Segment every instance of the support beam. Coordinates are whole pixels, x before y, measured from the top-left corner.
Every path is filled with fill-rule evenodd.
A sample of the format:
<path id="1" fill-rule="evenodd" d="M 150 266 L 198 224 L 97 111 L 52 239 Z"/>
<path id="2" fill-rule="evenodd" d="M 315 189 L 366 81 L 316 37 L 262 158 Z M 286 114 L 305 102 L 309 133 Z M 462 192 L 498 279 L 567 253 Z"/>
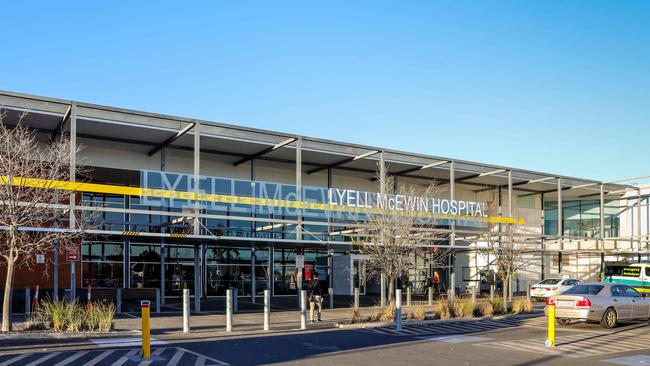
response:
<path id="1" fill-rule="evenodd" d="M 642 212 L 641 201 L 641 190 L 639 187 L 637 190 L 637 206 L 636 204 L 637 212 L 637 228 L 638 242 L 637 240 L 638 246 L 638 250 L 639 254 L 641 252 L 642 238 L 642 220 L 641 216 Z"/>
<path id="2" fill-rule="evenodd" d="M 351 162 L 369 157 L 376 154 L 381 153 L 377 150 L 373 150 L 365 153 L 361 154 L 341 160 L 337 162 L 324 166 L 315 168 L 307 172 L 308 175 L 324 170 L 334 168 Z"/>
<path id="3" fill-rule="evenodd" d="M 432 168 L 438 166 L 443 165 L 448 163 L 450 162 L 445 160 L 443 161 L 439 161 L 418 167 L 411 168 L 396 172 L 390 174 L 394 176 L 400 176 L 419 171 Z M 378 179 L 374 178 L 371 180 L 375 181 Z"/>
<path id="4" fill-rule="evenodd" d="M 514 183 L 511 185 L 514 187 L 529 184 L 547 181 L 556 179 L 557 178 L 553 176 L 551 177 L 546 177 L 532 180 L 528 180 Z M 493 187 L 485 188 L 473 191 L 476 193 L 479 193 L 492 190 L 497 188 L 500 186 L 495 186 Z M 535 191 L 535 194 L 542 193 L 542 191 Z M 501 188 L 505 188 L 508 186 L 506 185 L 502 185 Z"/>
<path id="5" fill-rule="evenodd" d="M 558 235 L 560 242 L 560 249 L 563 250 L 563 244 L 562 240 L 563 236 L 563 226 L 562 203 L 562 178 L 557 178 L 557 208 L 558 212 L 557 216 L 558 220 L 557 227 Z"/>
<path id="6" fill-rule="evenodd" d="M 263 156 L 273 151 L 283 147 L 299 139 L 300 138 L 292 137 L 284 140 L 276 144 L 258 152 L 254 154 L 245 157 L 233 163 L 234 166 L 238 166 L 244 163 L 249 161 Z"/>
<path id="7" fill-rule="evenodd" d="M 65 129 L 66 122 L 70 116 L 71 115 L 72 107 L 72 103 L 67 109 L 57 127 L 51 134 L 51 139 L 53 140 L 55 139 L 57 135 L 61 135 Z"/>
<path id="8" fill-rule="evenodd" d="M 198 122 L 194 124 L 194 131 L 193 172 L 194 188 L 193 186 L 194 193 L 198 195 L 200 188 L 200 124 Z M 199 219 L 200 208 L 197 201 L 195 209 L 195 214 L 193 222 L 193 229 L 194 235 L 200 235 L 200 217 Z"/>
<path id="9" fill-rule="evenodd" d="M 508 172 L 508 217 L 512 219 L 513 213 L 513 189 L 512 176 L 512 172 L 510 169 Z"/>
<path id="10" fill-rule="evenodd" d="M 295 163 L 296 190 L 297 200 L 302 202 L 302 138 L 299 137 L 296 141 L 296 165 Z M 298 209 L 297 214 L 296 239 L 298 241 L 302 240 L 302 210 Z"/>
<path id="11" fill-rule="evenodd" d="M 604 184 L 601 183 L 600 186 L 599 212 L 599 214 L 600 236 L 599 234 L 600 240 L 601 250 L 605 249 L 604 241 L 605 235 L 605 220 L 604 209 L 605 205 L 604 198 L 605 195 L 604 190 Z"/>
<path id="12" fill-rule="evenodd" d="M 167 146 L 171 144 L 179 138 L 184 135 L 190 130 L 195 127 L 199 123 L 195 122 L 189 124 L 174 134 L 174 135 L 163 142 L 157 145 L 147 153 L 148 156 L 152 156 L 159 151 Z M 197 134 L 197 131 L 194 133 Z"/>

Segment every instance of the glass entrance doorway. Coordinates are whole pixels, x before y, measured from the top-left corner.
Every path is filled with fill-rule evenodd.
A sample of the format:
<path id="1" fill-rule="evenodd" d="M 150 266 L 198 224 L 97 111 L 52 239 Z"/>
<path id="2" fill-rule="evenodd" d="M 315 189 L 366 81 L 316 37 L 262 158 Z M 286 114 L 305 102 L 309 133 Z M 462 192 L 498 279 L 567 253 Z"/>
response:
<path id="1" fill-rule="evenodd" d="M 167 246 L 165 261 L 165 292 L 164 296 L 171 297 L 181 297 L 183 288 L 188 288 L 192 296 L 194 293 L 194 248 L 190 246 L 174 245 Z"/>

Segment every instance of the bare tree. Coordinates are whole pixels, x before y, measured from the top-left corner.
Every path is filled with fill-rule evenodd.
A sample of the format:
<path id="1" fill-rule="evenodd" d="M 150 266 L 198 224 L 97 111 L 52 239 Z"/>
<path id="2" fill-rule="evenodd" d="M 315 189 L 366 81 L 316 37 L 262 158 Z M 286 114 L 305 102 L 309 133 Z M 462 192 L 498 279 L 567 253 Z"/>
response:
<path id="1" fill-rule="evenodd" d="M 497 226 L 492 227 L 480 237 L 478 245 L 478 252 L 487 255 L 490 259 L 488 266 L 496 267 L 496 274 L 503 284 L 503 308 L 507 309 L 508 298 L 510 282 L 514 275 L 523 270 L 530 265 L 535 256 L 531 255 L 536 250 L 530 244 L 526 242 L 525 237 L 518 231 L 518 224 L 508 224 L 504 224 L 503 231 L 499 231 Z"/>
<path id="2" fill-rule="evenodd" d="M 68 224 L 70 217 L 69 203 L 71 198 L 70 187 L 63 186 L 61 182 L 69 181 L 71 169 L 70 162 L 72 147 L 67 138 L 46 142 L 38 142 L 37 133 L 21 125 L 26 114 L 22 114 L 16 126 L 5 126 L 6 112 L 0 111 L 0 217 L 0 258 L 6 267 L 6 272 L 2 313 L 2 332 L 11 331 L 11 318 L 10 313 L 15 270 L 20 267 L 31 267 L 36 254 L 55 254 L 53 242 L 58 239 L 62 251 L 73 245 L 77 245 L 86 221 L 83 215 L 76 217 L 76 229 L 70 230 Z"/>
<path id="3" fill-rule="evenodd" d="M 396 281 L 415 267 L 416 257 L 428 257 L 435 263 L 441 262 L 444 255 L 443 251 L 434 252 L 431 247 L 447 236 L 436 229 L 437 219 L 421 207 L 417 210 L 415 200 L 421 199 L 425 201 L 433 198 L 438 189 L 437 184 L 433 182 L 427 186 L 409 185 L 405 184 L 397 187 L 395 195 L 385 195 L 395 197 L 402 197 L 405 202 L 401 210 L 390 208 L 388 204 L 378 205 L 358 219 L 360 238 L 352 239 L 359 252 L 370 257 L 366 263 L 366 269 L 368 277 L 377 279 L 384 273 L 388 282 L 388 299 L 392 302 L 394 291 L 394 286 Z M 377 175 L 380 186 L 380 192 L 393 192 L 394 178 L 390 176 Z"/>

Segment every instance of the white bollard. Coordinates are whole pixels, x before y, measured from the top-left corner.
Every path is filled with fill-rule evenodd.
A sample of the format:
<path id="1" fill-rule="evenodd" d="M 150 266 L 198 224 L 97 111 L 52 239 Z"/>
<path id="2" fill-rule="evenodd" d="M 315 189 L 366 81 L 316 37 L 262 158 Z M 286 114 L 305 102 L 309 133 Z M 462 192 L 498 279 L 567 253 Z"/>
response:
<path id="1" fill-rule="evenodd" d="M 31 298 L 30 300 L 31 295 L 31 291 L 29 287 L 25 287 L 25 314 L 28 315 L 31 313 Z"/>
<path id="2" fill-rule="evenodd" d="M 333 309 L 334 307 L 334 289 L 332 288 L 328 288 L 329 301 L 329 305 L 330 309 Z"/>
<path id="3" fill-rule="evenodd" d="M 156 295 L 155 293 L 156 299 L 156 312 L 158 315 L 161 311 L 161 298 L 160 289 L 158 288 L 156 288 Z"/>
<path id="4" fill-rule="evenodd" d="M 237 288 L 233 288 L 233 313 L 238 313 L 238 290 Z"/>
<path id="5" fill-rule="evenodd" d="M 356 287 L 354 289 L 354 308 L 357 309 L 359 308 L 359 289 L 360 288 Z"/>
<path id="6" fill-rule="evenodd" d="M 407 306 L 411 307 L 411 287 L 410 284 L 407 288 Z"/>
<path id="7" fill-rule="evenodd" d="M 271 308 L 270 299 L 270 290 L 264 290 L 264 330 L 266 331 L 270 330 L 270 312 Z"/>
<path id="8" fill-rule="evenodd" d="M 190 294 L 189 289 L 183 289 L 183 333 L 189 333 L 190 329 Z"/>
<path id="9" fill-rule="evenodd" d="M 492 284 L 490 286 L 490 302 L 494 302 L 495 290 L 495 286 L 496 285 Z"/>
<path id="10" fill-rule="evenodd" d="M 232 331 L 233 311 L 233 289 L 230 289 L 226 290 L 226 329 L 227 333 Z"/>
<path id="11" fill-rule="evenodd" d="M 122 290 L 121 288 L 117 288 L 116 291 L 116 313 L 122 313 Z"/>
<path id="12" fill-rule="evenodd" d="M 472 286 L 471 288 L 471 292 L 472 298 L 471 297 L 472 303 L 473 304 L 477 303 L 476 302 L 476 286 Z"/>
<path id="13" fill-rule="evenodd" d="M 380 277 L 380 287 L 381 285 L 380 294 L 380 304 L 383 308 L 386 304 L 386 276 L 383 272 Z"/>
<path id="14" fill-rule="evenodd" d="M 395 316 L 396 324 L 396 330 L 400 331 L 402 328 L 402 318 L 401 320 L 402 314 L 402 290 L 400 289 L 396 289 L 396 312 Z"/>
<path id="15" fill-rule="evenodd" d="M 428 288 L 428 305 L 431 306 L 433 305 L 433 287 L 431 286 L 429 287 Z"/>
<path id="16" fill-rule="evenodd" d="M 301 289 L 300 294 L 300 314 L 301 330 L 307 329 L 306 328 L 306 314 L 307 310 L 306 309 L 307 306 L 306 301 L 306 291 Z"/>

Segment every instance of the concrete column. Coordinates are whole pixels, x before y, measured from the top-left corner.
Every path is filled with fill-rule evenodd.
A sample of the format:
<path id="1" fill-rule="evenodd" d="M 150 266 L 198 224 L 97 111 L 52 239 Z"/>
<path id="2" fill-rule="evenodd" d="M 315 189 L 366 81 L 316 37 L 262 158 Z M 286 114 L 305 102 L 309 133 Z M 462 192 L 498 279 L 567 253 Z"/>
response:
<path id="1" fill-rule="evenodd" d="M 355 287 L 354 290 L 354 308 L 357 309 L 359 308 L 359 287 Z"/>
<path id="2" fill-rule="evenodd" d="M 274 292 L 273 286 L 274 284 L 274 249 L 271 245 L 268 249 L 268 255 L 269 261 L 268 265 L 269 267 L 267 283 L 267 287 L 271 292 L 272 295 Z"/>
<path id="3" fill-rule="evenodd" d="M 25 287 L 25 293 L 24 297 L 25 301 L 25 315 L 27 315 L 28 316 L 31 312 L 31 291 L 29 287 Z"/>
<path id="4" fill-rule="evenodd" d="M 407 288 L 407 306 L 411 307 L 411 295 L 412 297 L 411 285 L 409 284 Z"/>

